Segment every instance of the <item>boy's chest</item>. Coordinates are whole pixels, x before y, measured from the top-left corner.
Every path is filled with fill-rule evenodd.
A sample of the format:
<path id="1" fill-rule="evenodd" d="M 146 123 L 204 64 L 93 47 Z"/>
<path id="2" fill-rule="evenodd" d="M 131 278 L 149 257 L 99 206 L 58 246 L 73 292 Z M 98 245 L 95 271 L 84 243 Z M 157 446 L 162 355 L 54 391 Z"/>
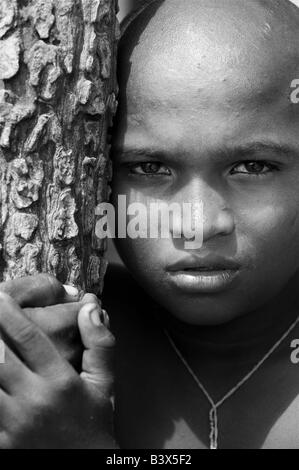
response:
<path id="1" fill-rule="evenodd" d="M 193 393 L 182 393 L 182 388 L 174 386 L 171 394 L 169 388 L 160 382 L 147 379 L 137 388 L 133 391 L 131 387 L 122 386 L 117 397 L 116 425 L 120 448 L 159 449 L 208 449 L 210 444 L 209 437 L 211 431 L 209 419 L 209 406 L 202 397 Z M 236 400 L 227 404 L 218 410 L 218 447 L 224 449 L 299 449 L 299 399 L 297 398 L 278 416 L 272 412 L 270 403 L 269 409 L 260 410 L 261 406 L 256 406 L 248 401 L 242 403 L 243 410 Z M 263 399 L 263 407 L 268 406 Z"/>
<path id="2" fill-rule="evenodd" d="M 209 448 L 209 436 L 211 431 L 209 417 L 210 405 L 187 372 L 181 367 L 173 367 L 173 358 L 155 341 L 149 349 L 146 344 L 138 350 L 133 348 L 126 357 L 119 358 L 117 367 L 116 426 L 119 443 L 122 448 L 157 449 L 202 449 Z M 250 383 L 218 409 L 219 448 L 228 449 L 295 449 L 299 448 L 299 413 L 298 380 L 288 381 L 289 374 L 270 385 L 267 375 L 261 374 L 262 381 Z M 294 372 L 299 375 L 297 368 Z"/>
<path id="3" fill-rule="evenodd" d="M 264 443 L 263 448 L 266 449 L 280 449 L 284 450 L 289 449 L 299 449 L 299 397 L 297 397 L 282 414 L 277 420 L 271 429 Z"/>

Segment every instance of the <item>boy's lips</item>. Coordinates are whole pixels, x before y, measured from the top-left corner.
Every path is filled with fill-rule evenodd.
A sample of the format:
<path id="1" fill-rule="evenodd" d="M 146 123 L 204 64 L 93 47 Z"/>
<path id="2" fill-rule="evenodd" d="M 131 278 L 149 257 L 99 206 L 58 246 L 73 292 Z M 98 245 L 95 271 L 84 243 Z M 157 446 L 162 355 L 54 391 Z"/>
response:
<path id="1" fill-rule="evenodd" d="M 182 290 L 192 293 L 205 293 L 207 294 L 220 292 L 228 288 L 236 278 L 240 271 L 240 265 L 232 260 L 216 257 L 197 258 L 185 258 L 167 267 L 167 271 L 169 275 L 170 281 Z"/>

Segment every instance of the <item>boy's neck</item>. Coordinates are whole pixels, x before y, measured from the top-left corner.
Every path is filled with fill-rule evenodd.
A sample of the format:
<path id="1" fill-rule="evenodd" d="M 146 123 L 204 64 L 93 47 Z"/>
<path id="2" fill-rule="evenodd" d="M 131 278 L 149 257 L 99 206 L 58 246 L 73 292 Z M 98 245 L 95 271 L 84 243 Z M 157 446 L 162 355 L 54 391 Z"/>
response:
<path id="1" fill-rule="evenodd" d="M 225 324 L 214 326 L 199 326 L 189 325 L 176 319 L 167 316 L 167 329 L 171 334 L 176 343 L 180 348 L 183 354 L 195 356 L 200 353 L 207 353 L 211 359 L 224 361 L 226 356 L 242 363 L 249 361 L 259 360 L 284 333 L 296 319 L 299 315 L 298 275 L 295 276 L 281 294 L 267 304 L 252 312 L 237 318 Z M 298 336 L 298 328 L 296 331 Z"/>

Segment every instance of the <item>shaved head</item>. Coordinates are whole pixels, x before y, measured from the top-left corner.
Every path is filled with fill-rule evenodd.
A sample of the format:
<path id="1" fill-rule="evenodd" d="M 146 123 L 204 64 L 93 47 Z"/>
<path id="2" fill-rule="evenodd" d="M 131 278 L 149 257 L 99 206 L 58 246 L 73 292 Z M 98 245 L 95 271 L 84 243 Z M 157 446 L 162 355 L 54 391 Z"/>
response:
<path id="1" fill-rule="evenodd" d="M 281 101 L 291 119 L 299 118 L 299 106 L 293 107 L 290 102 L 290 86 L 293 80 L 299 78 L 299 9 L 288 0 L 150 0 L 125 24 L 121 43 L 119 61 L 120 103 L 119 112 L 128 119 L 138 120 L 150 109 L 165 107 L 169 113 L 184 109 L 192 115 L 192 110 L 196 108 L 195 114 L 201 109 L 217 110 L 218 113 L 229 110 L 235 117 L 246 107 L 248 112 L 264 105 L 270 106 L 267 112 L 271 112 L 271 104 Z"/>
<path id="2" fill-rule="evenodd" d="M 156 45 L 163 46 L 160 40 L 170 38 L 174 40 L 179 37 L 183 28 L 185 38 L 180 38 L 188 41 L 188 36 L 193 27 L 196 30 L 202 29 L 206 36 L 206 40 L 215 34 L 215 39 L 222 37 L 230 40 L 237 37 L 251 40 L 249 36 L 253 34 L 256 40 L 269 37 L 275 38 L 282 37 L 291 39 L 294 34 L 298 36 L 298 30 L 299 12 L 298 7 L 288 0 L 189 0 L 185 2 L 181 0 L 144 0 L 141 6 L 124 21 L 122 27 L 122 45 L 133 46 L 144 41 L 150 41 L 150 47 Z"/>
<path id="3" fill-rule="evenodd" d="M 128 92 L 133 89 L 136 100 L 140 99 L 139 90 L 144 95 L 146 86 L 150 97 L 152 93 L 152 86 L 157 86 L 157 81 L 161 81 L 161 87 L 167 82 L 173 85 L 169 90 L 169 94 L 181 92 L 186 85 L 186 79 L 190 86 L 197 90 L 202 99 L 202 104 L 212 97 L 204 94 L 205 86 L 219 88 L 219 84 L 234 86 L 235 98 L 244 98 L 242 91 L 246 85 L 247 100 L 252 103 L 253 94 L 259 99 L 270 100 L 277 89 L 289 91 L 290 77 L 297 78 L 299 70 L 299 9 L 287 0 L 156 0 L 151 2 L 127 26 L 123 35 L 120 53 L 121 82 L 128 85 Z M 248 94 L 248 87 L 252 87 L 252 92 Z"/>

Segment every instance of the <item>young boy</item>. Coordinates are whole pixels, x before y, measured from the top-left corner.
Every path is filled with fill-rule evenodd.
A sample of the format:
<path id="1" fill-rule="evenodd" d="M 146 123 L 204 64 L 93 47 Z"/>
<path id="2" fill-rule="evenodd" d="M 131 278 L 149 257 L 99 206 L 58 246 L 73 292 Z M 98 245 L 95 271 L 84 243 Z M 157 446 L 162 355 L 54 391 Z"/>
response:
<path id="1" fill-rule="evenodd" d="M 291 83 L 299 77 L 299 10 L 287 0 L 154 0 L 126 27 L 120 50 L 120 104 L 114 139 L 113 158 L 114 164 L 113 201 L 117 208 L 117 195 L 126 195 L 128 204 L 154 198 L 167 203 L 204 203 L 203 247 L 195 250 L 186 250 L 184 234 L 175 239 L 180 220 L 172 219 L 169 239 L 118 239 L 117 248 L 128 270 L 111 266 L 107 274 L 103 303 L 110 316 L 111 329 L 116 339 L 115 376 L 115 438 L 121 449 L 171 448 L 202 449 L 299 448 L 299 369 L 291 360 L 291 342 L 299 337 L 298 279 L 299 259 L 299 146 L 298 142 L 299 106 L 291 101 Z M 106 433 L 107 423 L 100 419 L 91 424 L 78 413 L 78 404 L 85 403 L 83 415 L 90 416 L 98 411 L 107 373 L 101 342 L 80 310 L 79 325 L 85 349 L 83 380 L 95 381 L 97 392 L 91 397 L 90 386 L 84 402 L 82 380 L 67 389 L 76 400 L 67 400 L 61 385 L 47 395 L 36 414 L 43 423 L 46 445 L 77 446 L 75 433 L 63 434 L 62 426 L 52 426 L 54 436 L 47 434 L 49 411 L 57 401 L 65 429 L 88 430 L 84 445 L 97 447 L 114 446 Z M 62 377 L 76 378 L 51 347 L 50 362 L 59 364 Z M 15 442 L 23 442 L 17 429 L 28 430 L 22 423 L 9 433 L 18 437 Z M 43 391 L 49 383 L 45 381 L 45 361 L 39 367 L 38 375 L 43 377 Z M 39 446 L 41 437 L 35 436 L 25 444 Z M 3 380 L 0 369 L 0 384 L 9 383 L 10 369 Z M 9 320 L 0 314 L 0 329 Z"/>
<path id="2" fill-rule="evenodd" d="M 110 316 L 116 339 L 116 423 L 117 439 L 121 448 L 202 448 L 217 445 L 221 448 L 299 448 L 299 368 L 290 362 L 291 341 L 299 337 L 299 327 L 295 327 L 259 369 L 217 409 L 218 427 L 211 412 L 212 405 L 174 350 L 163 331 L 165 326 L 178 350 L 215 405 L 237 385 L 264 357 L 298 317 L 299 208 L 299 106 L 290 101 L 292 81 L 299 77 L 299 10 L 288 1 L 192 0 L 153 1 L 125 30 L 120 50 L 120 105 L 113 152 L 114 167 L 113 198 L 116 208 L 118 194 L 127 196 L 128 203 L 147 202 L 150 197 L 169 203 L 204 202 L 204 242 L 201 250 L 185 250 L 184 239 L 118 239 L 117 246 L 121 257 L 137 283 L 112 267 L 107 277 L 104 304 Z"/>

